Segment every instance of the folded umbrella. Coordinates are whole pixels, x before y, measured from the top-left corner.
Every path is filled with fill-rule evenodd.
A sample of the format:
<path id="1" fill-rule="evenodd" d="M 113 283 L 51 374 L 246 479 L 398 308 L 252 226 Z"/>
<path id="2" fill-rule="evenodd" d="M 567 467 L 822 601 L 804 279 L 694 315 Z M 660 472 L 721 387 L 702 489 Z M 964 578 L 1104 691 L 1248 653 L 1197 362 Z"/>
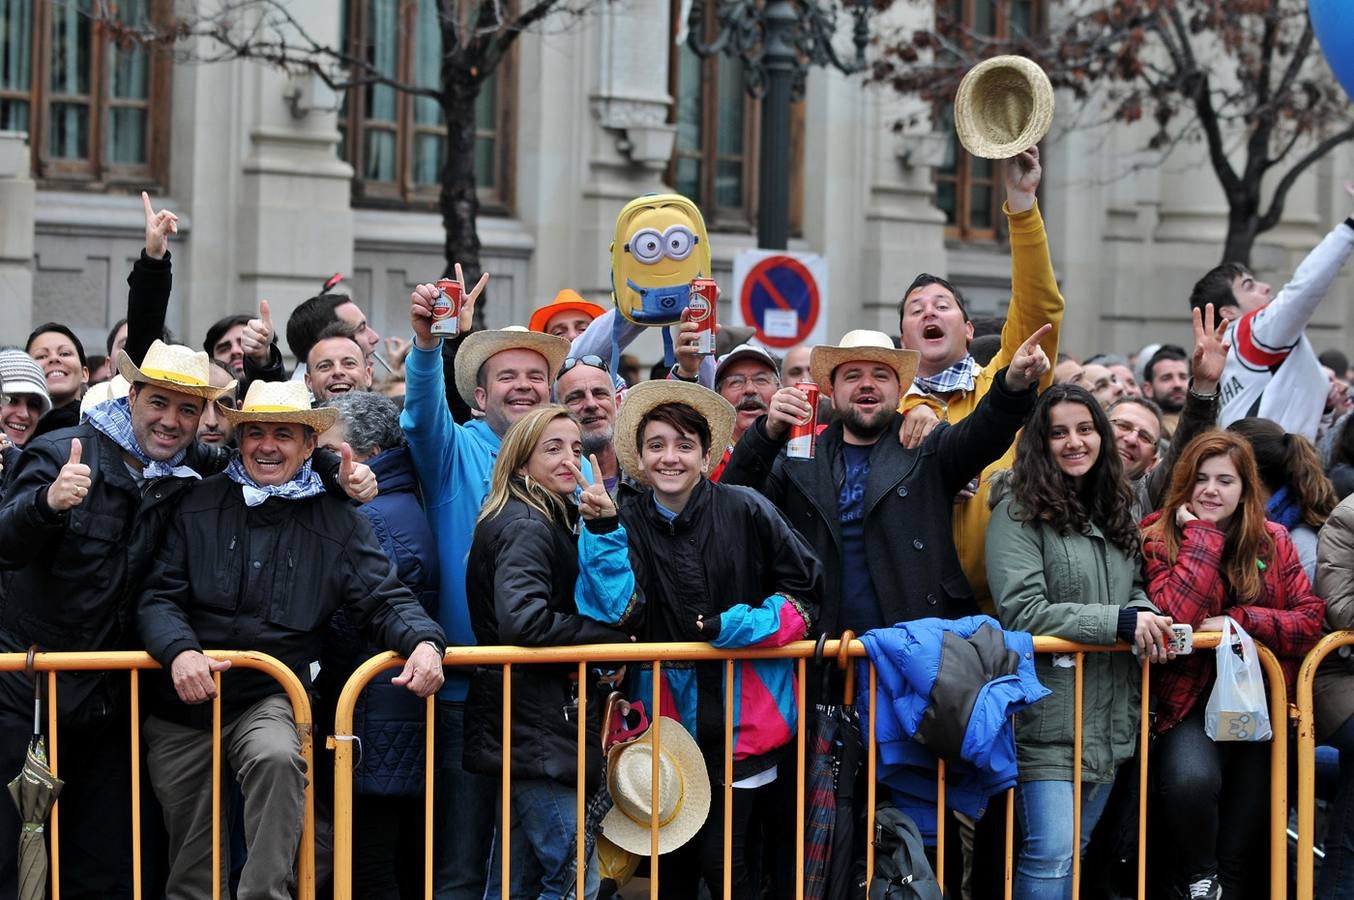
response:
<path id="1" fill-rule="evenodd" d="M 64 783 L 53 775 L 48 766 L 45 738 L 36 734 L 29 746 L 24 764 L 17 777 L 8 784 L 9 791 L 18 810 L 22 822 L 18 850 L 18 900 L 43 900 L 47 894 L 48 858 L 46 842 L 46 822 Z"/>

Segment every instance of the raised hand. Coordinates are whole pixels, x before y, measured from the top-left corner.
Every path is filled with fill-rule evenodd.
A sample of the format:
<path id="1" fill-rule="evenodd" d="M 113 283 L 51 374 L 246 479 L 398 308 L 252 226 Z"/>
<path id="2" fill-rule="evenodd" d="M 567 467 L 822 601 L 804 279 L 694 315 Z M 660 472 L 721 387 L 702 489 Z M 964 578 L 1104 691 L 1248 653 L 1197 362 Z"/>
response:
<path id="1" fill-rule="evenodd" d="M 1231 345 L 1223 339 L 1229 324 L 1225 318 L 1215 324 L 1215 313 L 1213 305 L 1209 302 L 1202 313 L 1196 307 L 1192 311 L 1194 338 L 1191 372 L 1194 387 L 1199 393 L 1212 394 L 1216 389 L 1221 377 Z"/>
<path id="2" fill-rule="evenodd" d="M 461 265 L 457 262 L 454 266 L 455 279 L 461 286 L 464 299 L 459 319 L 460 333 L 465 335 L 473 328 L 474 312 L 479 298 L 482 294 L 490 277 L 488 272 L 482 273 L 475 286 L 468 291 L 466 289 Z"/>
<path id="3" fill-rule="evenodd" d="M 213 660 L 196 650 L 183 650 L 171 661 L 171 677 L 178 696 L 185 704 L 197 704 L 214 698 L 217 694 L 213 674 L 230 668 L 231 664 L 228 660 Z"/>
<path id="4" fill-rule="evenodd" d="M 269 362 L 274 331 L 268 301 L 261 298 L 258 309 L 258 317 L 248 320 L 241 334 L 242 349 L 245 356 L 252 359 L 260 366 L 265 366 Z"/>
<path id="5" fill-rule="evenodd" d="M 47 504 L 53 511 L 62 512 L 81 504 L 88 493 L 91 482 L 91 474 L 89 466 L 82 463 L 82 442 L 78 439 L 72 439 L 68 461 L 60 470 L 57 477 L 47 489 Z"/>
<path id="6" fill-rule="evenodd" d="M 177 216 L 165 208 L 155 213 L 147 192 L 142 191 L 141 196 L 143 203 L 146 223 L 145 238 L 145 250 L 148 257 L 159 260 L 168 252 L 168 235 L 177 233 Z"/>
<path id="7" fill-rule="evenodd" d="M 418 284 L 410 295 L 411 307 L 411 324 L 415 337 L 414 344 L 424 350 L 436 349 L 441 340 L 431 332 L 432 314 L 432 304 L 437 298 L 439 291 L 435 284 Z"/>
<path id="8" fill-rule="evenodd" d="M 378 495 L 377 481 L 370 467 L 363 463 L 355 462 L 351 446 L 346 441 L 340 447 L 340 465 L 338 475 L 339 481 L 350 498 L 360 503 L 368 503 Z"/>
<path id="9" fill-rule="evenodd" d="M 1008 207 L 1012 213 L 1024 212 L 1033 207 L 1042 176 L 1042 168 L 1037 145 L 1005 161 L 1002 165 L 1006 189 Z"/>
<path id="10" fill-rule="evenodd" d="M 1052 330 L 1052 324 L 1044 324 L 1017 349 L 1007 370 L 1005 382 L 1007 388 L 1016 392 L 1024 391 L 1036 384 L 1039 380 L 1051 367 L 1048 357 L 1040 345 L 1041 340 Z"/>
<path id="11" fill-rule="evenodd" d="M 677 363 L 677 375 L 690 381 L 698 376 L 701 357 L 695 352 L 698 338 L 699 324 L 690 321 L 691 311 L 687 309 L 682 311 L 674 345 L 674 352 Z"/>
<path id="12" fill-rule="evenodd" d="M 581 516 L 588 521 L 613 517 L 617 514 L 615 504 L 606 489 L 595 453 L 589 457 L 595 481 L 590 481 L 578 465 L 571 460 L 566 462 L 582 490 L 578 498 L 578 505 Z"/>
<path id="13" fill-rule="evenodd" d="M 786 386 L 779 389 L 772 397 L 769 405 L 766 426 L 767 436 L 774 440 L 781 440 L 787 435 L 792 426 L 805 424 L 812 416 L 813 410 L 804 392 L 792 386 Z"/>

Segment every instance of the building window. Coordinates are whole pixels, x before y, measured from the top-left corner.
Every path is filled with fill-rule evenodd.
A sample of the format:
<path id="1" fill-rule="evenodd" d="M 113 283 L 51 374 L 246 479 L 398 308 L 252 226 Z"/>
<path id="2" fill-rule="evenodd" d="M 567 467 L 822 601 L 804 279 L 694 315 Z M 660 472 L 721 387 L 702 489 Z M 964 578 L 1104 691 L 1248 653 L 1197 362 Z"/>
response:
<path id="1" fill-rule="evenodd" d="M 446 143 L 446 126 L 440 105 L 431 98 L 416 96 L 387 85 L 369 84 L 349 91 L 340 116 L 340 155 L 355 168 L 354 197 L 360 203 L 436 207 Z M 438 88 L 440 81 L 441 34 L 437 0 L 348 0 L 345 17 L 346 40 L 352 52 L 392 79 L 425 87 Z M 506 212 L 510 204 L 511 94 L 514 55 L 511 51 L 482 84 L 476 103 L 474 162 L 480 202 L 488 212 Z"/>
<path id="2" fill-rule="evenodd" d="M 167 56 L 115 38 L 120 25 L 144 31 L 169 20 L 167 0 L 123 0 L 115 5 L 89 0 L 64 0 L 60 3 L 37 0 L 0 0 L 0 130 L 28 132 L 34 175 L 45 181 L 137 184 L 162 183 L 165 160 L 170 62 Z"/>
<path id="3" fill-rule="evenodd" d="M 1004 230 L 1004 217 L 1001 213 L 1003 199 L 1000 163 L 971 156 L 959 142 L 953 126 L 952 109 L 947 105 L 937 116 L 936 127 L 949 134 L 951 145 L 944 162 L 934 170 L 937 207 L 946 215 L 947 235 L 966 240 L 995 240 Z M 1016 41 L 1025 36 L 1037 34 L 1044 20 L 1040 0 L 946 0 L 937 4 L 938 26 L 944 31 L 949 25 L 959 29 L 956 33 Z"/>
<path id="4" fill-rule="evenodd" d="M 756 215 L 760 103 L 747 95 L 742 63 L 736 58 L 718 54 L 702 60 L 684 41 L 674 48 L 670 70 L 670 90 L 675 102 L 670 119 L 676 126 L 676 140 L 666 180 L 675 191 L 697 201 L 711 229 L 748 231 L 755 229 Z M 792 110 L 791 189 L 790 214 L 792 232 L 799 233 L 802 204 L 803 103 L 795 103 Z M 706 0 L 707 42 L 715 37 L 717 2 Z M 672 33 L 677 33 L 684 4 L 673 2 Z"/>

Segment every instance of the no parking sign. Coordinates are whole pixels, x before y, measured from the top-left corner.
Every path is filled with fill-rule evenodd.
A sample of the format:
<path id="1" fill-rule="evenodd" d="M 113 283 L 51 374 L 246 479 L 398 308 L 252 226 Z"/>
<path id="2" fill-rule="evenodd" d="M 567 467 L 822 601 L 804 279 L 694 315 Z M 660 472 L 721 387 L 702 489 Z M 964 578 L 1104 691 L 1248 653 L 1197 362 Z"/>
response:
<path id="1" fill-rule="evenodd" d="M 755 250 L 741 252 L 734 260 L 732 318 L 734 324 L 754 327 L 757 342 L 770 348 L 783 350 L 805 343 L 826 343 L 825 315 L 827 280 L 827 261 L 819 255 Z"/>

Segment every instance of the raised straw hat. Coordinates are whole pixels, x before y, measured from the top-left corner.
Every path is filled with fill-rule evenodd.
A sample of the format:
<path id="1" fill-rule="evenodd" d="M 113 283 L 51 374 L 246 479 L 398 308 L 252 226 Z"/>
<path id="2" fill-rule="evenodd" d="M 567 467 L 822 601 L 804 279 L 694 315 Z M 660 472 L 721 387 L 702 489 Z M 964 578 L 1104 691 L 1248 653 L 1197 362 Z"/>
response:
<path id="1" fill-rule="evenodd" d="M 319 433 L 332 427 L 338 416 L 338 410 L 331 407 L 312 409 L 312 395 L 302 382 L 292 380 L 283 382 L 268 382 L 255 380 L 250 386 L 243 403 L 239 409 L 222 406 L 219 410 L 235 428 L 244 422 L 291 423 L 307 426 Z"/>
<path id="2" fill-rule="evenodd" d="M 175 392 L 202 397 L 212 402 L 234 387 L 215 387 L 210 384 L 211 361 L 207 353 L 181 345 L 170 345 L 156 339 L 147 351 L 139 367 L 133 363 L 125 350 L 119 351 L 117 359 L 118 373 L 131 384 L 150 384 Z"/>
<path id="3" fill-rule="evenodd" d="M 988 59 L 973 67 L 961 81 L 954 102 L 954 119 L 958 138 L 967 151 L 977 157 L 994 160 L 1011 158 L 1037 144 L 1051 128 L 1054 106 L 1054 92 L 1047 75 L 1036 63 L 1024 57 L 1005 55 Z"/>
<path id="4" fill-rule="evenodd" d="M 556 374 L 569 354 L 570 342 L 560 337 L 528 330 L 521 326 L 509 326 L 501 329 L 477 331 L 466 337 L 457 353 L 455 361 L 455 379 L 458 391 L 462 397 L 472 408 L 476 407 L 475 392 L 479 371 L 488 359 L 499 352 L 511 349 L 526 349 L 538 353 L 547 361 L 547 383 L 553 383 Z"/>
<path id="5" fill-rule="evenodd" d="M 689 406 L 706 419 L 711 435 L 710 447 L 712 462 L 722 457 L 731 440 L 736 419 L 736 412 L 733 406 L 720 395 L 698 384 L 668 379 L 658 379 L 641 382 L 628 390 L 617 414 L 614 432 L 614 447 L 620 466 L 633 477 L 643 480 L 637 443 L 640 424 L 648 413 L 659 406 L 671 403 L 680 403 Z"/>
<path id="6" fill-rule="evenodd" d="M 662 854 L 680 848 L 698 832 L 708 817 L 711 800 L 711 787 L 704 759 L 697 744 L 680 722 L 660 716 L 658 766 L 658 852 Z M 602 820 L 602 832 L 608 841 L 632 853 L 647 856 L 651 851 L 651 812 L 653 808 L 653 743 L 654 727 L 634 741 L 612 747 L 607 762 L 607 783 L 614 805 Z"/>

